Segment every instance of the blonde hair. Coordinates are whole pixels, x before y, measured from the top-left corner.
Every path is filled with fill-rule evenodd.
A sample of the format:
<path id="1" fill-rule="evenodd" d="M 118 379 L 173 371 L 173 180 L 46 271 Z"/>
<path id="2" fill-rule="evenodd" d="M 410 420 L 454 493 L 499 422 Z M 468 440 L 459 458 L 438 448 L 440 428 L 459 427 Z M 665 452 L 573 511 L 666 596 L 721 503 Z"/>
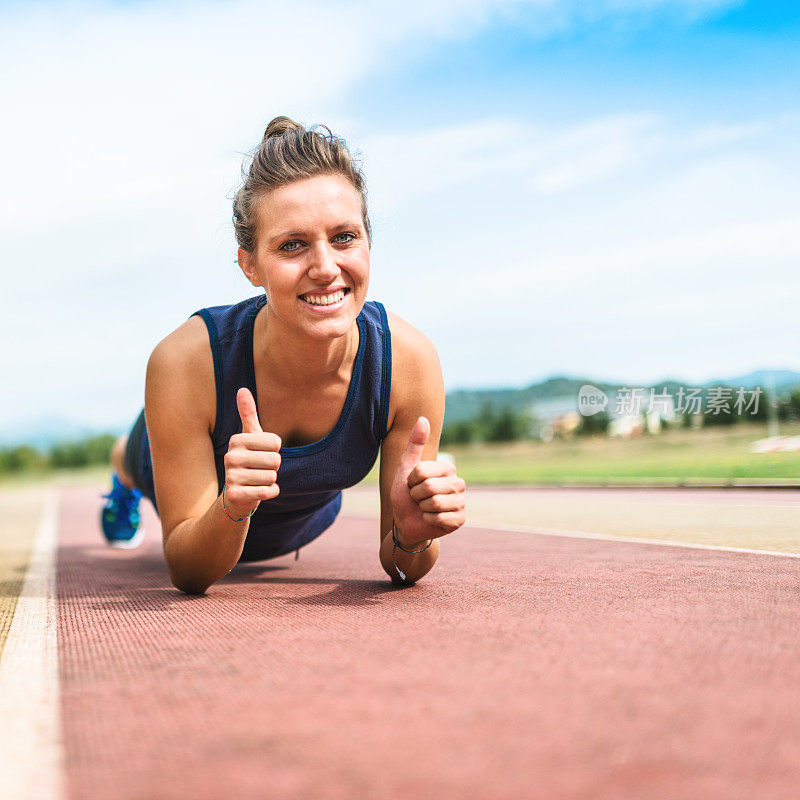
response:
<path id="1" fill-rule="evenodd" d="M 317 175 L 338 174 L 350 181 L 360 196 L 362 219 L 370 244 L 373 237 L 368 214 L 366 184 L 363 173 L 351 154 L 344 139 L 334 135 L 326 126 L 317 125 L 306 128 L 285 116 L 278 116 L 269 123 L 260 144 L 253 154 L 248 168 L 244 162 L 242 169 L 243 184 L 236 192 L 233 203 L 233 223 L 239 247 L 249 252 L 255 250 L 257 226 L 256 212 L 258 200 L 265 194 L 281 186 Z"/>

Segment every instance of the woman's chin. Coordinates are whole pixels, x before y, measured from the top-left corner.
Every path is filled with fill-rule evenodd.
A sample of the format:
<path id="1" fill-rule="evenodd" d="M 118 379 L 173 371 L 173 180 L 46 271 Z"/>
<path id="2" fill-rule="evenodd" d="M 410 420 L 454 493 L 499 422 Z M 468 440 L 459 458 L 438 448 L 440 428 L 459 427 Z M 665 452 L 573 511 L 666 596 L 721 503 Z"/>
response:
<path id="1" fill-rule="evenodd" d="M 342 312 L 331 316 L 322 315 L 311 317 L 307 315 L 297 321 L 298 328 L 307 332 L 312 336 L 322 339 L 334 339 L 346 335 L 352 328 L 358 315 Z"/>

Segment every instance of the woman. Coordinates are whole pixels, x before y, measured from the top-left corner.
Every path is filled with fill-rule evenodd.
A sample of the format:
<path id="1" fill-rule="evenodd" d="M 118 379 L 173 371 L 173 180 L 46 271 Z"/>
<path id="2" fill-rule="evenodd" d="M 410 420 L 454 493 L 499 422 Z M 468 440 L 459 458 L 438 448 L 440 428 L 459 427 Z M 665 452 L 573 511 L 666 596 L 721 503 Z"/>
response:
<path id="1" fill-rule="evenodd" d="M 239 248 L 237 261 L 248 280 L 265 292 L 237 304 L 201 309 L 155 347 L 147 365 L 145 407 L 129 436 L 118 440 L 112 453 L 114 487 L 102 515 L 104 533 L 112 546 L 135 546 L 138 542 L 138 501 L 143 493 L 152 501 L 162 521 L 165 556 L 173 585 L 186 593 L 202 593 L 241 561 L 264 560 L 298 550 L 329 527 L 341 508 L 341 490 L 364 479 L 380 453 L 380 562 L 394 582 L 413 582 L 429 572 L 438 557 L 438 538 L 457 530 L 465 521 L 465 484 L 451 463 L 436 460 L 444 412 L 443 376 L 435 348 L 421 332 L 374 301 L 366 301 L 370 264 L 371 235 L 364 179 L 342 139 L 279 116 L 270 123 L 234 201 L 233 219 Z"/>

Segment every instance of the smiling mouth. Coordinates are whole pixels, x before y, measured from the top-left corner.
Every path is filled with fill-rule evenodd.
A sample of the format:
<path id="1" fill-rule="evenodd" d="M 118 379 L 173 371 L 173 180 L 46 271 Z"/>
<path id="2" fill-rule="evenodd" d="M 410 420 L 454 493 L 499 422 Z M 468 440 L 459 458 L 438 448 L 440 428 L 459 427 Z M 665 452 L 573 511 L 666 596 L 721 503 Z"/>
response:
<path id="1" fill-rule="evenodd" d="M 315 306 L 322 307 L 339 304 L 351 290 L 348 288 L 344 288 L 325 295 L 309 294 L 297 296 L 307 304 Z"/>

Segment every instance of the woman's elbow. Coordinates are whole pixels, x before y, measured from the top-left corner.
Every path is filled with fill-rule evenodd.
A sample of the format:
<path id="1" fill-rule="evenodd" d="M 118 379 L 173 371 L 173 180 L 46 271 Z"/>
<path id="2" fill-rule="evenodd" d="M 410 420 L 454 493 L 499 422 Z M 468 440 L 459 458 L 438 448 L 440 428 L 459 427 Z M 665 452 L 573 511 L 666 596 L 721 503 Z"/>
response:
<path id="1" fill-rule="evenodd" d="M 206 583 L 193 580 L 189 580 L 173 577 L 171 574 L 170 579 L 173 586 L 179 591 L 185 594 L 192 595 L 203 595 L 211 584 Z"/>

